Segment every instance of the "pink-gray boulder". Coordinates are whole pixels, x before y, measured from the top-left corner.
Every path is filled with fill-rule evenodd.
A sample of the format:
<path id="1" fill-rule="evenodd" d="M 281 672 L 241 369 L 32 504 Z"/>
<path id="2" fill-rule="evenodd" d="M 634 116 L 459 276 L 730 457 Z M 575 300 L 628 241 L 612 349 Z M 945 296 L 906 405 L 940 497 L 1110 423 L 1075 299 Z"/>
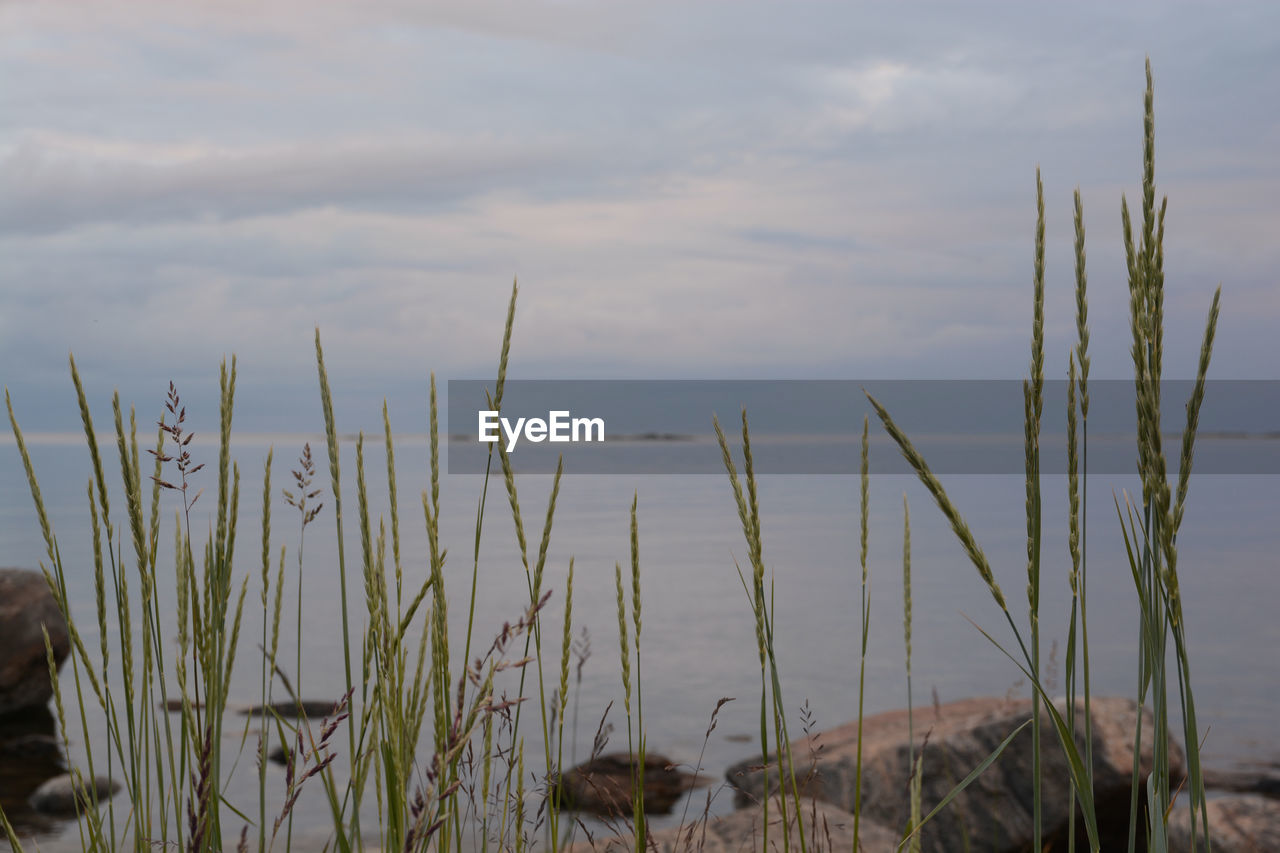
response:
<path id="1" fill-rule="evenodd" d="M 60 667 L 70 651 L 70 640 L 67 626 L 42 573 L 17 568 L 0 568 L 0 716 L 47 704 L 53 693 L 43 631 L 47 630 L 56 664 Z"/>
<path id="2" fill-rule="evenodd" d="M 1280 850 L 1280 802 L 1257 794 L 1238 794 L 1210 799 L 1207 804 L 1211 849 L 1216 853 L 1257 853 Z M 1187 807 L 1179 807 L 1171 816 L 1168 831 L 1169 850 L 1173 853 L 1192 853 L 1190 815 Z M 1210 848 L 1206 845 L 1202 827 L 1197 820 L 1197 835 L 1194 853 L 1200 853 Z"/>
<path id="3" fill-rule="evenodd" d="M 922 849 L 930 853 L 965 850 L 1022 851 L 1032 844 L 1032 739 L 1029 727 L 1018 735 L 997 761 L 922 830 Z M 922 813 L 926 814 L 960 781 L 987 758 L 1006 737 L 1030 717 L 1030 699 L 977 698 L 915 710 L 915 750 L 923 749 Z M 900 710 L 868 717 L 863 720 L 861 819 L 892 828 L 904 827 L 909 816 L 908 782 L 911 776 L 907 712 Z M 1095 789 L 1100 814 L 1114 804 L 1127 812 L 1133 761 L 1132 742 L 1140 711 L 1134 701 L 1123 698 L 1094 698 L 1092 704 Z M 858 735 L 855 721 L 792 743 L 801 793 L 850 812 L 854 810 Z M 1065 829 L 1070 778 L 1067 764 L 1046 713 L 1042 710 L 1042 802 L 1046 836 Z M 731 767 L 726 776 L 738 790 L 739 804 L 758 802 L 765 793 L 766 777 L 759 758 Z M 1143 776 L 1150 772 L 1153 720 L 1149 711 L 1143 711 L 1144 746 L 1140 757 Z M 1179 780 L 1184 772 L 1181 750 L 1174 744 L 1172 775 Z M 769 775 L 770 794 L 777 790 L 776 765 Z M 1077 703 L 1077 720 L 1084 721 L 1083 702 Z"/>

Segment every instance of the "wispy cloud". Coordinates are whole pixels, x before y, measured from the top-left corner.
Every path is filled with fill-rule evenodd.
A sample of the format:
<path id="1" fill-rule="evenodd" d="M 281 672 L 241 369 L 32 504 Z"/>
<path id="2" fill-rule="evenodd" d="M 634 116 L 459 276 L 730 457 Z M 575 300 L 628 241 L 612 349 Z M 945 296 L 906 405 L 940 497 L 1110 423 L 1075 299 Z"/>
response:
<path id="1" fill-rule="evenodd" d="M 439 210 L 504 187 L 555 180 L 556 173 L 571 181 L 578 158 L 571 139 L 555 144 L 459 138 L 371 139 L 356 135 L 340 141 L 293 141 L 262 146 L 130 143 L 82 137 L 70 138 L 40 134 L 20 141 L 0 163 L 0 234 L 50 233 L 89 223 L 162 223 L 177 220 L 225 220 L 327 207 Z"/>

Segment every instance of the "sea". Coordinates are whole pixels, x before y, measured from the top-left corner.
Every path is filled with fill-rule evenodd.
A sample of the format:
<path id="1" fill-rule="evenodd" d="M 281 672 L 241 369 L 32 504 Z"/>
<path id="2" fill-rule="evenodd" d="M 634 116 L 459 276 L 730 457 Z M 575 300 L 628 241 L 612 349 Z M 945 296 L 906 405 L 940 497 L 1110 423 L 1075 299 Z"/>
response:
<path id="1" fill-rule="evenodd" d="M 566 764 L 588 758 L 601 732 L 609 739 L 604 751 L 626 750 L 627 724 L 621 675 L 615 572 L 620 565 L 631 607 L 631 506 L 636 503 L 641 603 L 640 654 L 630 667 L 649 749 L 713 780 L 655 826 L 692 814 L 731 810 L 733 793 L 721 784 L 728 766 L 758 754 L 761 675 L 752 610 L 742 581 L 750 562 L 730 481 L 723 473 L 575 473 L 570 464 L 560 482 L 545 560 L 542 646 L 547 693 L 557 687 L 568 569 L 574 565 L 571 672 L 563 749 Z M 1193 474 L 1177 544 L 1190 662 L 1206 763 L 1213 768 L 1280 759 L 1273 726 L 1280 695 L 1280 476 L 1260 465 L 1261 473 Z M 865 576 L 870 608 L 863 705 L 866 714 L 905 707 L 908 698 L 904 612 L 904 501 L 910 512 L 912 697 L 918 707 L 974 696 L 1027 695 L 1030 687 L 1015 666 L 978 628 L 1011 650 L 1016 642 L 1003 615 L 934 502 L 915 476 L 901 471 L 870 476 Z M 858 474 L 762 473 L 758 499 L 782 695 L 792 736 L 837 725 L 857 717 L 863 579 Z M 335 700 L 346 692 L 335 491 L 321 434 L 237 435 L 230 448 L 241 473 L 234 559 L 236 585 L 249 578 L 230 704 L 239 709 L 260 701 L 264 469 L 271 451 L 269 559 L 273 579 L 283 555 L 285 585 L 279 659 L 294 680 L 299 578 L 302 585 L 302 695 L 307 699 Z M 503 479 L 495 464 L 493 474 L 440 472 L 440 525 L 455 672 L 461 673 L 473 579 L 475 583 L 472 658 L 529 606 L 528 580 Z M 1086 559 L 1092 693 L 1136 696 L 1138 609 L 1123 540 L 1126 507 L 1140 489 L 1136 477 L 1109 470 L 1087 476 Z M 42 433 L 25 436 L 65 570 L 72 609 L 92 656 L 98 649 L 88 487 L 93 472 L 82 434 Z M 987 555 L 1020 629 L 1027 631 L 1026 487 L 1020 473 L 943 473 L 942 482 Z M 1042 648 L 1049 691 L 1061 695 L 1070 608 L 1067 476 L 1042 475 Z M 427 576 L 429 558 L 422 500 L 431 483 L 427 437 L 408 433 L 394 439 L 400 568 L 406 601 Z M 0 564 L 36 568 L 50 561 L 16 445 L 0 439 Z M 357 649 L 365 621 L 355 441 L 343 436 L 340 469 L 350 644 Z M 256 726 L 245 733 L 242 716 L 232 714 L 222 746 L 225 788 L 245 815 L 257 815 Z M 198 550 L 215 521 L 217 446 L 201 435 L 187 449 L 205 468 L 191 476 L 190 527 Z M 363 444 L 364 476 L 374 534 L 385 524 L 387 565 L 394 565 L 386 456 L 380 435 Z M 530 565 L 537 560 L 553 477 L 531 472 L 515 477 Z M 312 780 L 294 810 L 294 847 L 321 850 L 328 836 L 329 810 L 318 781 Z M 302 534 L 300 515 L 283 499 L 307 443 L 314 455 L 320 512 Z M 159 595 L 173 613 L 173 538 L 182 508 L 178 492 L 163 492 Z M 87 708 L 87 740 L 75 713 L 68 721 L 69 759 L 80 766 L 108 749 L 101 711 Z M 114 544 L 127 568 L 133 563 L 113 440 L 104 435 Z M 523 720 L 526 784 L 533 810 L 543 763 L 539 716 L 530 704 Z M 708 458 L 708 472 L 722 464 L 715 441 L 650 436 L 656 452 Z M 81 849 L 75 822 L 44 823 L 32 831 L 42 851 Z M 1203 438 L 1206 453 L 1216 441 L 1236 454 L 1273 458 L 1280 443 L 1271 436 Z M 273 764 L 267 768 L 268 815 L 286 801 L 285 771 Z M 896 458 L 897 448 L 881 433 L 871 444 L 872 459 Z M 369 793 L 363 819 L 372 844 L 378 811 Z M 335 770 L 346 773 L 345 737 L 337 738 Z M 536 700 L 537 669 L 529 668 L 525 692 Z M 109 634 L 116 636 L 121 615 L 108 608 Z M 64 692 L 74 688 L 69 664 L 60 675 Z M 176 628 L 169 624 L 163 642 L 176 650 Z M 477 552 L 475 529 L 480 507 L 484 520 Z"/>

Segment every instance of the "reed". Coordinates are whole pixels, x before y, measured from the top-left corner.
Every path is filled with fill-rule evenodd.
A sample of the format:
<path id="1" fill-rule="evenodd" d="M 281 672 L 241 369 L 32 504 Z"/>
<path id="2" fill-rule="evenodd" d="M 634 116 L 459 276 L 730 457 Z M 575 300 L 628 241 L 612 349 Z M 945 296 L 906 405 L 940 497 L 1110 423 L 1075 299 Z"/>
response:
<path id="1" fill-rule="evenodd" d="M 93 550 L 98 653 L 91 655 L 72 616 L 61 554 L 11 402 L 8 412 L 47 546 L 46 578 L 71 631 L 73 680 L 81 739 L 89 744 L 87 687 L 107 724 L 106 748 L 86 757 L 90 777 L 102 771 L 121 782 L 133 806 L 121 815 L 111 799 L 100 812 L 94 791 L 75 770 L 76 782 L 92 794 L 80 828 L 82 844 L 103 849 L 146 848 L 151 842 L 222 845 L 221 792 L 216 788 L 222 754 L 207 745 L 220 742 L 230 671 L 234 668 L 247 576 L 236 595 L 231 575 L 239 492 L 239 471 L 228 459 L 236 364 L 222 366 L 216 528 L 204 546 L 204 570 L 197 575 L 190 534 L 190 512 L 201 494 L 192 480 L 205 466 L 193 459 L 180 396 L 172 384 L 159 425 L 149 523 L 142 502 L 142 468 L 133 413 L 126 431 L 118 395 L 112 400 L 117 448 L 125 494 L 125 511 L 134 551 L 131 564 L 116 544 L 107 479 L 84 387 L 73 359 L 69 361 L 92 466 L 88 495 Z M 160 489 L 180 494 L 175 575 L 178 587 L 179 655 L 173 667 L 184 713 L 175 732 L 167 717 L 152 714 L 146 709 L 168 704 L 168 651 L 161 639 L 156 567 Z M 61 682 L 53 680 L 63 742 L 71 738 Z M 108 596 L 119 617 L 114 638 L 108 628 Z M 162 478 L 162 465 L 173 461 L 176 484 Z M 113 645 L 120 650 L 118 663 L 111 656 Z M 130 575 L 138 580 L 131 590 Z"/>
<path id="2" fill-rule="evenodd" d="M 868 593 L 869 490 L 869 418 L 864 417 L 861 445 L 860 466 L 860 552 L 861 577 L 860 618 L 861 628 L 858 685 L 858 715 L 857 732 L 858 742 L 855 763 L 855 776 L 853 849 L 856 853 L 859 845 L 862 804 L 862 751 L 866 658 L 869 634 L 870 601 Z"/>
<path id="3" fill-rule="evenodd" d="M 638 492 L 633 498 L 630 519 L 630 543 L 632 590 L 631 607 L 634 630 L 634 652 L 636 664 L 636 748 L 630 750 L 635 757 L 632 762 L 633 816 L 636 840 L 636 853 L 643 853 L 646 847 L 647 826 L 646 821 L 644 793 L 646 740 L 643 714 L 641 660 L 642 603 L 640 581 L 639 543 L 637 514 Z M 631 723 L 628 717 L 629 747 Z"/>
<path id="4" fill-rule="evenodd" d="M 1044 285 L 1045 217 L 1043 189 L 1039 168 L 1036 172 L 1036 219 L 1033 288 L 1033 312 L 1030 377 L 1023 385 L 1025 405 L 1025 459 L 1026 481 L 1028 605 L 1031 640 L 1030 668 L 1033 682 L 1041 682 L 1040 619 L 1042 514 L 1039 440 L 1043 402 L 1044 323 Z M 1039 849 L 1043 837 L 1041 759 L 1041 722 L 1038 691 L 1032 690 L 1032 733 L 1033 847 Z"/>
<path id="5" fill-rule="evenodd" d="M 264 465 L 263 480 L 262 538 L 261 606 L 263 619 L 260 647 L 263 653 L 260 669 L 260 691 L 263 696 L 269 696 L 269 686 L 274 677 L 274 672 L 271 666 L 274 662 L 274 654 L 268 655 L 268 612 L 271 560 L 270 534 L 271 472 L 274 448 L 270 448 Z M 267 717 L 264 713 L 260 719 L 258 738 L 258 850 L 266 849 L 266 776 L 268 756 L 267 735 Z"/>
<path id="6" fill-rule="evenodd" d="M 1122 199 L 1122 220 L 1129 277 L 1131 327 L 1137 409 L 1141 503 L 1136 513 L 1126 497 L 1128 512 L 1118 510 L 1141 611 L 1139 694 L 1144 699 L 1149 692 L 1155 716 L 1153 737 L 1154 767 L 1147 789 L 1147 844 L 1153 850 L 1167 849 L 1166 825 L 1174 796 L 1167 773 L 1170 759 L 1168 744 L 1170 701 L 1167 643 L 1173 640 L 1174 670 L 1184 728 L 1193 846 L 1199 830 L 1207 836 L 1207 812 L 1199 750 L 1199 740 L 1178 577 L 1176 539 L 1192 466 L 1198 417 L 1218 319 L 1220 290 L 1215 293 L 1209 311 L 1192 395 L 1187 404 L 1187 423 L 1183 430 L 1176 502 L 1172 501 L 1161 435 L 1160 392 L 1163 344 L 1163 235 L 1167 198 L 1162 199 L 1158 214 L 1155 208 L 1153 83 L 1148 60 L 1144 113 L 1142 230 L 1135 244 L 1127 201 Z M 1137 806 L 1136 794 L 1130 808 L 1130 849 L 1135 846 Z M 1142 743 L 1139 728 L 1135 745 Z"/>
<path id="7" fill-rule="evenodd" d="M 910 513 L 907 495 L 903 494 L 903 579 L 905 663 L 907 687 L 908 737 L 908 759 L 911 770 L 909 793 L 908 853 L 920 853 L 922 848 L 920 836 L 916 831 L 922 820 L 923 749 L 917 759 L 915 750 L 914 717 L 911 664 L 912 646 L 912 598 Z"/>
<path id="8" fill-rule="evenodd" d="M 1138 433 L 1138 471 L 1142 486 L 1141 510 L 1136 511 L 1126 498 L 1127 512 L 1117 507 L 1140 607 L 1139 704 L 1150 698 L 1155 719 L 1153 772 L 1143 781 L 1137 768 L 1142 736 L 1141 720 L 1135 736 L 1129 840 L 1130 852 L 1135 848 L 1138 819 L 1138 790 L 1145 781 L 1147 788 L 1147 850 L 1167 851 L 1167 820 L 1171 809 L 1167 643 L 1172 638 L 1177 683 L 1183 718 L 1193 819 L 1193 847 L 1197 823 L 1207 839 L 1207 815 L 1177 573 L 1176 534 L 1192 461 L 1196 428 L 1218 315 L 1218 293 L 1211 306 L 1183 439 L 1177 502 L 1172 505 L 1160 429 L 1160 385 L 1163 344 L 1163 232 L 1167 198 L 1155 209 L 1153 89 L 1149 61 L 1144 106 L 1143 218 L 1139 240 L 1135 243 L 1127 202 L 1122 201 L 1122 220 L 1130 285 L 1130 307 Z M 943 487 L 884 408 L 871 400 L 886 429 L 939 505 L 1004 614 L 1024 659 L 1019 665 L 1034 687 L 1033 702 L 1043 699 L 1071 769 L 1073 793 L 1080 802 L 1091 849 L 1099 849 L 1092 795 L 1091 736 L 1086 732 L 1086 753 L 1082 757 L 1074 741 L 1074 720 L 1064 722 L 1050 701 L 1040 677 L 1038 635 L 1040 521 L 1038 451 L 1043 313 L 1043 198 L 1037 173 L 1038 212 L 1031 379 L 1024 383 L 1027 472 L 1028 564 L 1031 646 L 1028 650 L 981 551 Z M 1082 418 L 1087 416 L 1088 336 L 1083 217 L 1078 192 L 1075 206 L 1078 345 L 1069 362 L 1070 393 L 1068 418 L 1072 611 L 1070 622 L 1069 679 L 1074 684 L 1076 614 L 1084 614 L 1083 548 L 1077 499 L 1075 412 L 1075 355 L 1082 365 L 1079 383 Z M 1036 753 L 1033 786 L 1038 814 L 1040 773 Z M 1088 702 L 1088 637 L 1083 638 L 1086 696 Z M 1033 704 L 1033 736 L 1038 747 L 1039 714 Z"/>
<path id="9" fill-rule="evenodd" d="M 764 581 L 765 573 L 759 512 L 758 489 L 750 446 L 748 417 L 745 408 L 741 414 L 744 475 L 740 480 L 726 436 L 714 415 L 713 424 L 742 525 L 752 572 L 749 586 L 739 567 L 739 573 L 754 613 L 761 674 L 761 698 L 760 729 L 762 756 L 773 754 L 782 795 L 778 798 L 783 835 L 783 849 L 791 849 L 791 831 L 793 822 L 797 830 L 797 842 L 802 853 L 807 853 L 809 844 L 802 821 L 799 787 L 788 729 L 774 643 L 772 607 L 772 595 L 766 595 Z M 767 848 L 769 841 L 769 801 L 771 792 L 766 788 L 763 804 L 764 844 Z M 771 732 L 773 736 L 772 750 L 769 738 Z M 795 818 L 788 817 L 793 809 Z"/>
<path id="10" fill-rule="evenodd" d="M 384 403 L 384 440 L 387 452 L 391 558 L 388 566 L 386 519 L 373 520 L 366 486 L 363 434 L 356 443 L 357 518 L 361 543 L 365 623 L 364 633 L 344 632 L 345 669 L 351 686 L 341 707 L 315 733 L 303 717 L 297 724 L 274 711 L 258 716 L 256 809 L 244 809 L 225 785 L 223 731 L 249 576 L 233 577 L 240 482 L 239 468 L 229 456 L 236 369 L 234 360 L 221 371 L 216 506 L 199 570 L 191 531 L 206 464 L 195 459 L 186 409 L 172 384 L 158 426 L 150 519 L 142 506 L 143 471 L 133 415 L 126 430 L 118 396 L 112 401 L 133 563 L 117 545 L 107 478 L 85 392 L 73 359 L 70 366 L 92 464 L 88 488 L 98 631 L 96 652 L 83 639 L 68 597 L 65 571 L 26 444 L 6 392 L 9 414 L 47 548 L 46 575 L 72 636 L 73 715 L 56 677 L 55 695 L 63 741 L 73 738 L 67 726 L 79 722 L 78 739 L 87 746 L 87 776 L 106 775 L 123 782 L 129 806 L 107 799 L 100 810 L 95 789 L 73 770 L 89 795 L 79 826 L 84 847 L 107 850 L 171 845 L 192 850 L 217 850 L 236 842 L 247 849 L 250 824 L 259 850 L 291 844 L 292 809 L 308 780 L 321 779 L 333 815 L 333 849 L 362 849 L 366 843 L 359 821 L 367 787 L 376 799 L 380 845 L 423 851 L 441 829 L 462 830 L 454 795 L 461 785 L 463 755 L 476 732 L 516 704 L 493 699 L 494 678 L 503 671 L 523 668 L 528 658 L 506 658 L 511 643 L 535 630 L 545 594 L 532 600 L 520 622 L 505 627 L 491 647 L 455 679 L 449 667 L 444 599 L 441 593 L 444 552 L 439 546 L 438 439 L 434 376 L 431 382 L 431 490 L 422 494 L 432 560 L 425 578 L 411 591 L 402 570 L 391 420 Z M 277 663 L 286 560 L 284 547 L 272 578 L 271 510 L 271 449 L 264 464 L 260 591 L 263 620 L 259 682 L 264 707 L 278 676 L 294 701 L 301 683 L 299 658 L 292 683 Z M 162 641 L 157 565 L 160 491 L 177 494 L 173 583 L 177 605 L 177 652 Z M 305 534 L 322 507 L 308 445 L 284 501 L 300 513 L 298 550 L 299 647 Z M 338 540 L 344 536 L 338 439 L 322 348 L 317 334 L 317 358 Z M 287 746 L 285 802 L 274 818 L 267 811 L 265 760 L 271 729 Z M 430 762 L 415 759 L 428 708 L 437 708 L 441 725 Z M 351 777 L 341 786 L 332 767 L 340 728 L 345 728 Z M 105 750 L 89 737 L 90 708 L 103 715 L 108 726 Z M 341 547 L 339 569 L 343 626 L 351 625 Z M 553 495 L 534 583 L 538 588 L 554 504 Z M 113 607 L 120 615 L 114 636 L 107 615 Z M 179 706 L 177 718 L 148 709 Z M 228 830 L 228 821 L 241 822 L 239 834 Z M 168 700 L 175 681 L 180 701 Z M 358 682 L 351 661 L 362 662 Z"/>
<path id="11" fill-rule="evenodd" d="M 564 727 L 568 697 L 570 664 L 574 648 L 572 634 L 574 559 L 570 558 L 565 589 L 565 597 L 563 627 L 561 639 L 561 653 L 559 691 L 556 697 L 556 762 L 551 771 L 550 783 L 553 787 L 560 784 L 564 758 L 563 748 L 564 742 Z M 569 842 L 571 836 L 567 833 L 562 836 L 555 836 L 559 845 L 563 846 Z M 574 692 L 576 704 L 578 690 Z"/>
<path id="12" fill-rule="evenodd" d="M 346 694 L 352 696 L 355 691 L 349 640 L 351 636 L 347 589 L 340 458 L 339 447 L 328 376 L 325 368 L 319 328 L 315 333 L 315 348 L 324 426 L 330 471 L 330 487 L 334 505 L 335 533 L 337 542 L 341 621 L 344 640 L 343 660 Z M 354 813 L 352 817 L 350 832 L 358 838 L 360 834 L 359 801 L 362 788 L 357 774 L 353 773 Z M 348 725 L 348 753 L 354 766 L 357 754 L 355 728 Z M 335 840 L 340 853 L 350 853 L 350 844 L 347 832 L 340 832 Z M 335 795 L 330 792 L 330 804 L 336 822 L 342 818 L 342 808 L 338 806 Z"/>
<path id="13" fill-rule="evenodd" d="M 1069 517 L 1068 546 L 1071 563 L 1069 581 L 1072 593 L 1072 607 L 1069 620 L 1065 680 L 1068 700 L 1069 722 L 1074 737 L 1076 729 L 1075 708 L 1078 682 L 1083 688 L 1085 759 L 1086 770 L 1091 783 L 1093 776 L 1093 749 L 1091 705 L 1091 679 L 1088 636 L 1087 556 L 1088 458 L 1088 416 L 1089 404 L 1088 377 L 1090 365 L 1084 213 L 1079 188 L 1074 191 L 1074 218 L 1075 292 L 1077 343 L 1074 352 L 1069 354 L 1068 389 L 1068 485 Z M 1073 817 L 1068 826 L 1068 847 L 1074 850 L 1075 830 L 1075 793 L 1073 789 L 1069 795 L 1069 812 Z M 1080 657 L 1078 671 L 1077 653 Z"/>

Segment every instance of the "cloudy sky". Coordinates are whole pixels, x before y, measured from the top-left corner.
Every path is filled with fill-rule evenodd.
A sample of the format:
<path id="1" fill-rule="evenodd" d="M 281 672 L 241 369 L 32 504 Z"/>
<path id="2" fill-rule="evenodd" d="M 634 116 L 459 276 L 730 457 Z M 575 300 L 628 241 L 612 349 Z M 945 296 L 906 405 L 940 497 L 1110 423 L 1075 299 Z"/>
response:
<path id="1" fill-rule="evenodd" d="M 1190 376 L 1213 286 L 1224 285 L 1215 376 L 1280 377 L 1280 101 L 1280 15 L 1271 4 L 901 4 L 645 3 L 271 3 L 0 3 L 0 373 L 26 426 L 75 430 L 65 363 L 71 350 L 101 400 L 116 386 L 145 413 L 159 406 L 170 378 L 196 398 L 213 388 L 222 355 L 239 355 L 242 425 L 250 429 L 317 428 L 313 334 L 320 327 L 344 419 L 376 426 L 381 396 L 416 419 L 428 369 L 442 378 L 491 375 L 512 279 L 521 287 L 511 375 L 523 377 L 1017 378 L 1025 371 L 1030 321 L 1035 169 L 1042 167 L 1048 208 L 1049 370 L 1062 372 L 1072 339 L 1071 190 L 1082 188 L 1087 221 L 1095 377 L 1126 376 L 1126 301 L 1119 217 L 1121 193 L 1137 196 L 1144 56 L 1155 71 L 1158 188 L 1170 197 L 1166 249 L 1169 376 Z"/>

